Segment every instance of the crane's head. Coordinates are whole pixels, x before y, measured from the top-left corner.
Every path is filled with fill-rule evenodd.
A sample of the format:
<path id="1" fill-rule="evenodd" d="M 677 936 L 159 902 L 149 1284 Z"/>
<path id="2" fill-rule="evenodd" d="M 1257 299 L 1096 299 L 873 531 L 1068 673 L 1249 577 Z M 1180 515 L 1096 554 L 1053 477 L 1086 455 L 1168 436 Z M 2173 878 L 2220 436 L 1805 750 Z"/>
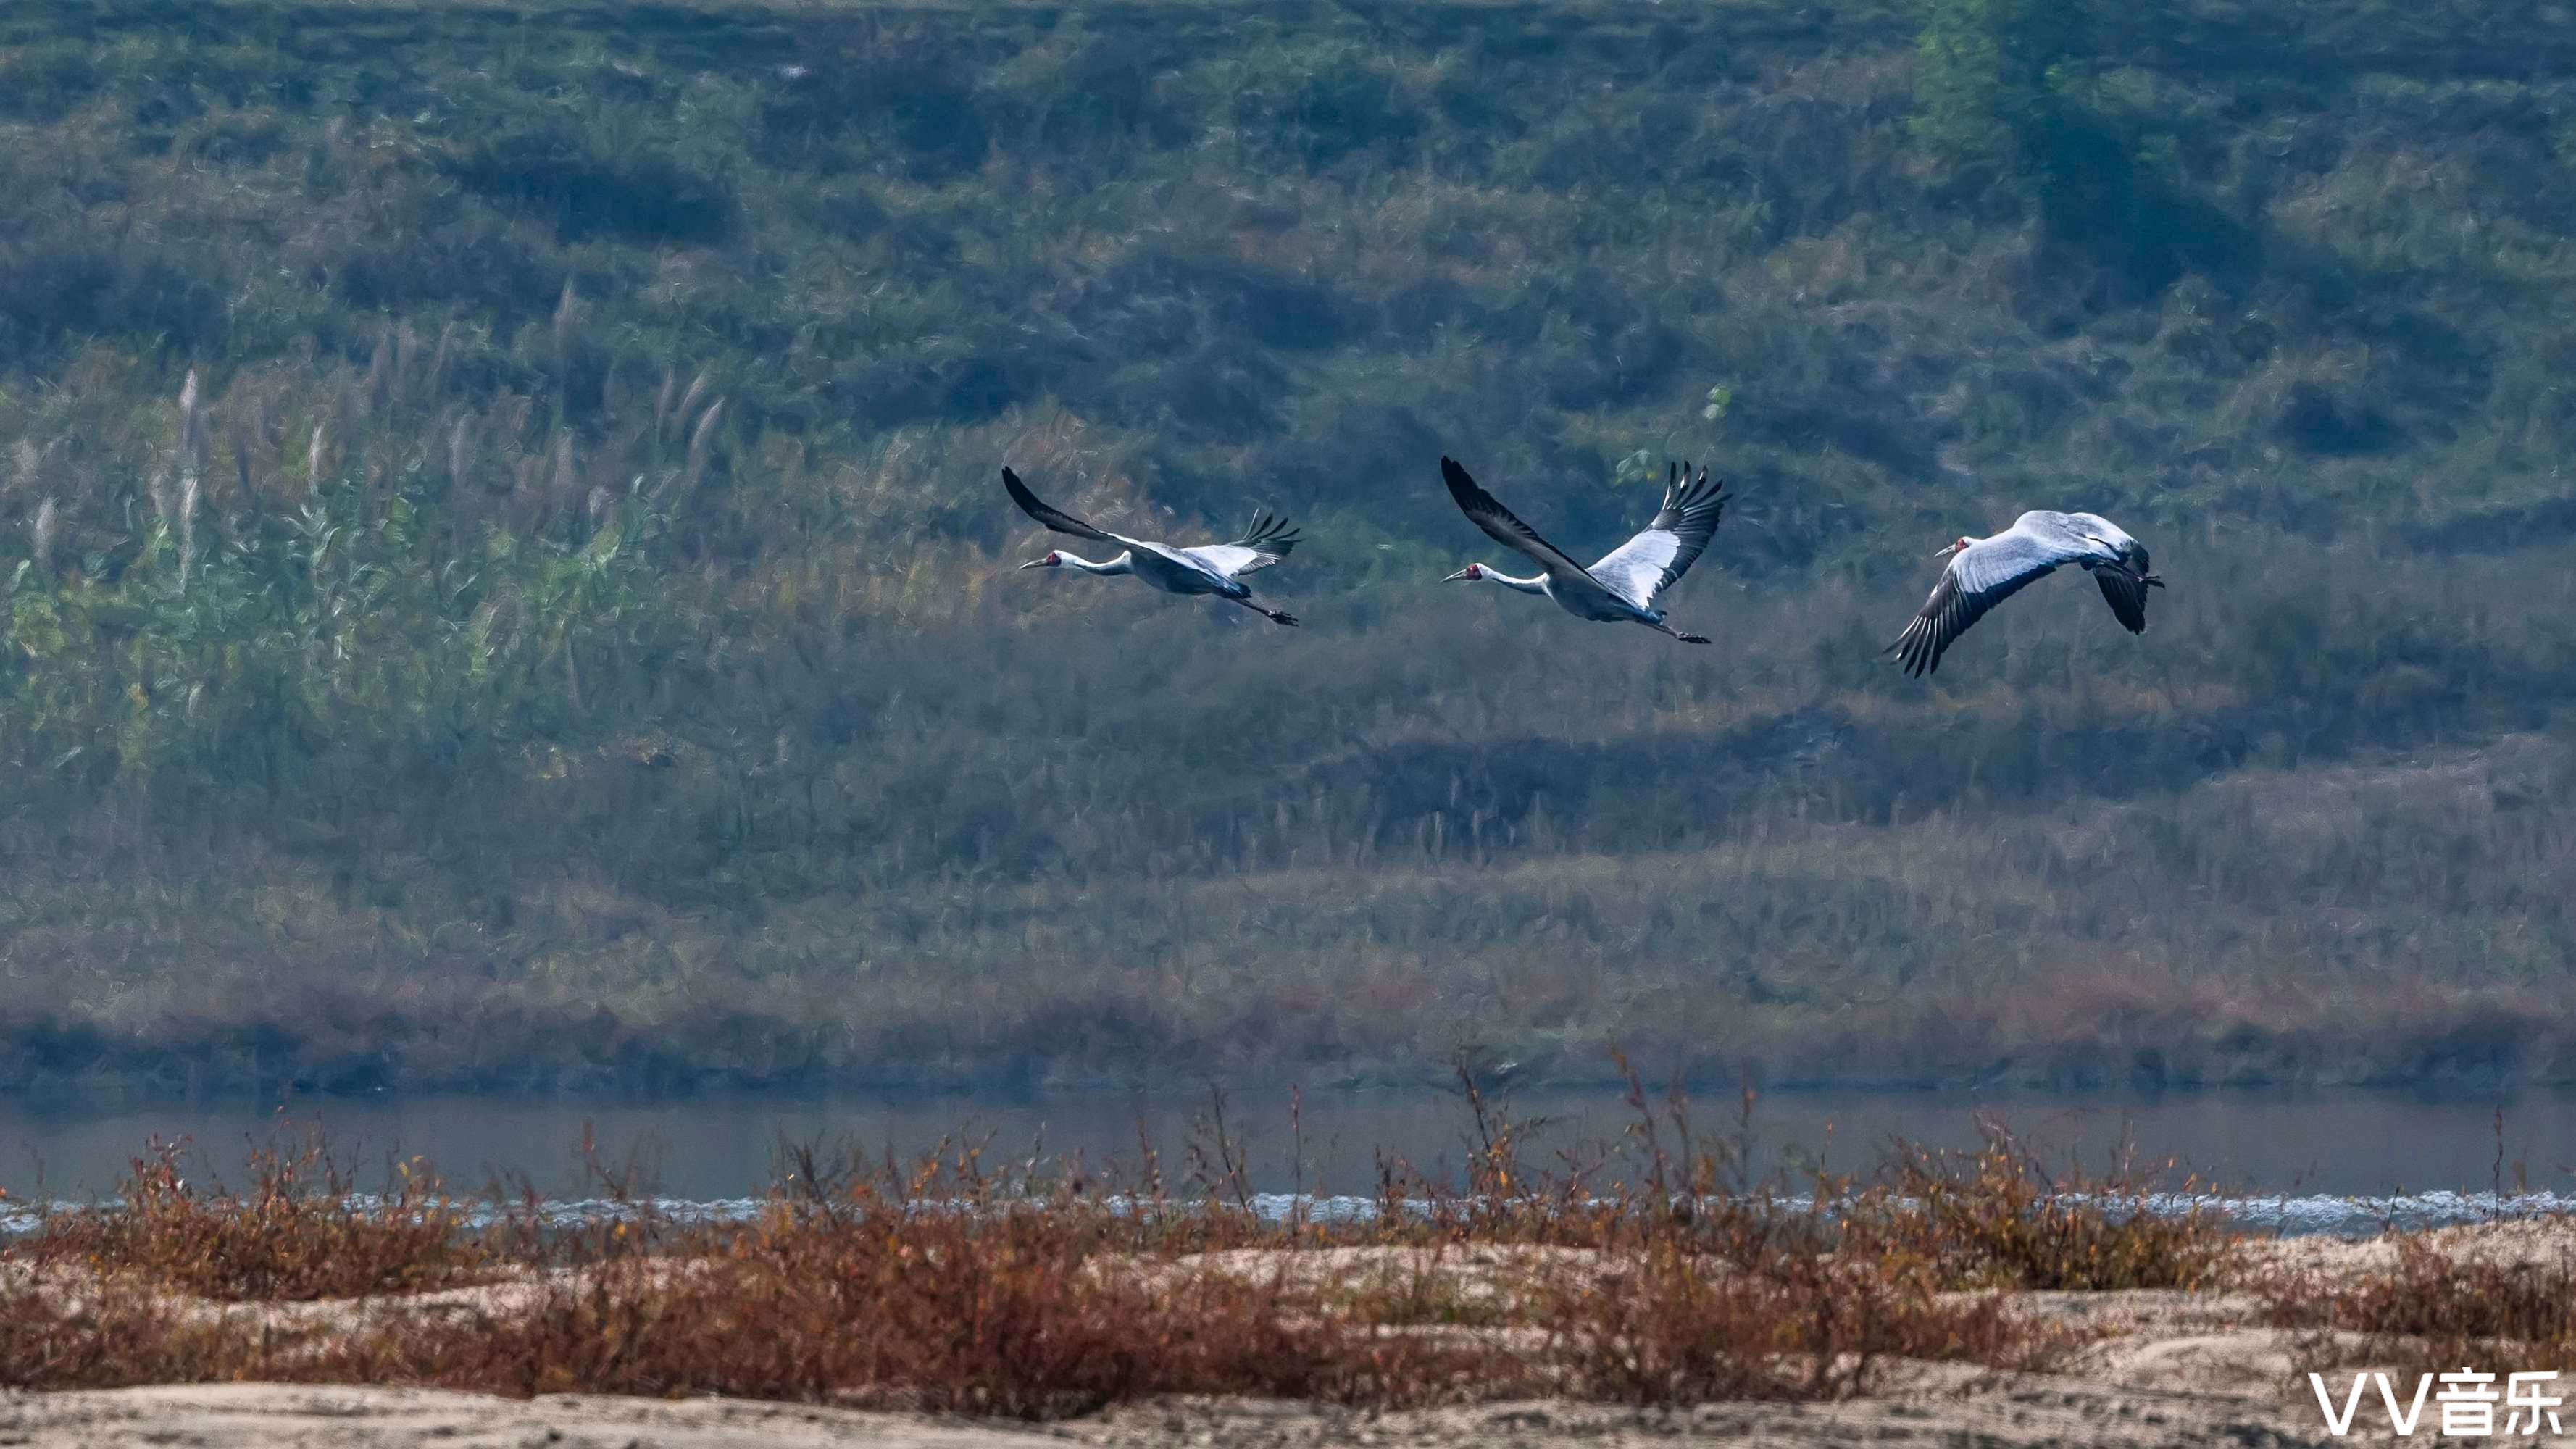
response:
<path id="1" fill-rule="evenodd" d="M 1976 540 L 1963 536 L 1937 551 L 1933 558 L 1947 558 L 1971 547 Z"/>
<path id="2" fill-rule="evenodd" d="M 1021 570 L 1045 567 L 1061 567 L 1062 559 L 1058 551 L 1050 550 L 1044 557 L 1020 565 Z"/>
<path id="3" fill-rule="evenodd" d="M 1471 563 L 1462 569 L 1444 578 L 1442 582 L 1461 581 L 1473 582 L 1483 579 L 1487 572 L 1481 564 Z"/>

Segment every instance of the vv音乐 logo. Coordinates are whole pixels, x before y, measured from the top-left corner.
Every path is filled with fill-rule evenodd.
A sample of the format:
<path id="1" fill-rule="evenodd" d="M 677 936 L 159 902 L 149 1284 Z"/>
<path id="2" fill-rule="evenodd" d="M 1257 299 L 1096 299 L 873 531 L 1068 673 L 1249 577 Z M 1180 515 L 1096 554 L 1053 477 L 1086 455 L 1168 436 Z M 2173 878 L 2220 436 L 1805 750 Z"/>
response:
<path id="1" fill-rule="evenodd" d="M 2558 1411 L 2564 1401 L 2551 1391 L 2560 1375 L 2555 1371 L 2515 1372 L 2499 1376 L 2465 1367 L 2456 1371 L 2418 1375 L 2411 1398 L 2402 1401 L 2388 1373 L 2355 1374 L 2339 1403 L 2322 1374 L 2311 1372 L 2307 1376 L 2315 1392 L 2330 1436 L 2343 1437 L 2353 1429 L 2372 1387 L 2387 1416 L 2389 1428 L 2399 1437 L 2413 1436 L 2419 1429 L 2440 1437 L 2465 1438 L 2538 1435 L 2544 1422 L 2550 1435 L 2562 1433 Z M 2437 1412 L 2433 1423 L 2424 1422 L 2428 1405 Z"/>

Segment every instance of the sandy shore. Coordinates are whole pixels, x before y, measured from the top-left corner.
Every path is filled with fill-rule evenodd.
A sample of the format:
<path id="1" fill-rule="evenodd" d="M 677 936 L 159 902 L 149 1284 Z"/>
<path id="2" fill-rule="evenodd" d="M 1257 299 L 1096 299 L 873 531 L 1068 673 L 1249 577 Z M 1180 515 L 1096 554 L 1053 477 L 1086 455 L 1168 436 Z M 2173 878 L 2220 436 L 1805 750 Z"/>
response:
<path id="1" fill-rule="evenodd" d="M 0 1400 L 0 1444 L 44 1448 L 192 1445 L 216 1449 L 301 1449 L 331 1446 L 443 1449 L 447 1446 L 597 1446 L 601 1449 L 749 1449 L 753 1446 L 876 1446 L 880 1449 L 999 1449 L 1069 1442 L 1154 1449 L 1314 1446 L 1639 1446 L 1676 1441 L 1783 1446 L 2226 1446 L 2328 1443 L 2314 1406 L 2288 1394 L 2294 1347 L 2279 1331 L 2217 1325 L 2208 1305 L 2180 1295 L 2090 1295 L 2084 1314 L 2127 1314 L 2136 1324 L 2064 1375 L 2003 1375 L 1952 1365 L 1898 1365 L 1878 1393 L 1835 1404 L 1720 1403 L 1672 1412 L 1538 1402 L 1372 1415 L 1316 1405 L 1228 1400 L 1127 1404 L 1098 1415 L 1040 1427 L 717 1400 L 657 1401 L 573 1395 L 520 1400 L 426 1390 L 246 1384 L 9 1396 Z"/>
<path id="2" fill-rule="evenodd" d="M 723 1400 L 652 1401 L 583 1395 L 522 1400 L 416 1389 L 235 1384 L 0 1396 L 0 1446 L 191 1446 L 221 1449 L 302 1449 L 306 1446 L 599 1446 L 610 1449 L 857 1445 L 896 1449 L 1010 1449 L 1052 1441 L 1155 1449 L 1314 1446 L 1637 1446 L 1678 1440 L 1762 1446 L 2213 1446 L 2396 1443 L 2371 1413 L 2344 1439 L 2330 1437 L 2301 1375 L 2321 1345 L 2256 1323 L 2256 1300 L 2244 1294 L 2145 1292 L 2017 1295 L 2019 1308 L 2091 1340 L 2052 1374 L 2002 1373 L 1954 1364 L 1891 1364 L 1870 1395 L 1832 1404 L 1720 1403 L 1670 1411 L 1556 1403 L 1497 1404 L 1397 1413 L 1366 1413 L 1301 1403 L 1184 1400 L 1123 1405 L 1096 1415 L 1038 1426 Z M 2505 1225 L 2440 1234 L 2446 1246 L 2529 1260 L 2576 1248 L 2565 1226 Z M 2282 1267 L 2337 1275 L 2376 1265 L 2392 1251 L 2384 1243 L 2296 1240 L 2255 1249 Z M 2576 1443 L 2568 1439 L 2514 1437 L 2517 1443 Z M 255 1310 L 306 1315 L 329 1307 Z M 2426 1423 L 2411 1442 L 2438 1437 Z M 1473 1274 L 1473 1254 L 1453 1266 Z"/>
<path id="3" fill-rule="evenodd" d="M 707 1400 L 672 1402 L 573 1396 L 518 1400 L 428 1390 L 247 1384 L 10 1396 L 0 1400 L 0 1444 L 56 1449 L 189 1445 L 215 1449 L 319 1449 L 323 1446 L 383 1446 L 387 1449 L 557 1445 L 572 1449 L 805 1449 L 809 1446 L 873 1446 L 877 1449 L 1012 1449 L 1049 1443 L 1254 1449 L 1258 1446 L 1596 1446 L 1600 1449 L 1680 1440 L 1749 1445 L 2229 1446 L 2328 1443 L 2315 1412 L 2276 1395 L 2157 1391 L 2080 1377 L 1991 1377 L 1950 1371 L 1924 1373 L 1911 1387 L 1837 1405 L 1715 1404 L 1677 1412 L 1535 1402 L 1377 1415 L 1298 1404 L 1228 1401 L 1128 1405 L 1093 1418 L 1040 1427 L 956 1423 L 909 1416 Z"/>

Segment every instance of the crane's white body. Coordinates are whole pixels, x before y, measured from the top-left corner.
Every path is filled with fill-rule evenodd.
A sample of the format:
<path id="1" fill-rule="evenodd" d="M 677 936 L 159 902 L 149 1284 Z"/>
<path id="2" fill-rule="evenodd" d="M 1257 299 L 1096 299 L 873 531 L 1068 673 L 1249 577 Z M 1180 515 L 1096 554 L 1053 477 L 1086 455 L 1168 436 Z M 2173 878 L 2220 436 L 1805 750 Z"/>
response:
<path id="1" fill-rule="evenodd" d="M 1665 613 L 1659 608 L 1643 607 L 1612 592 L 1587 573 L 1568 576 L 1548 572 L 1526 577 L 1508 575 L 1479 563 L 1465 581 L 1490 581 L 1516 591 L 1544 596 L 1575 617 L 1596 622 L 1635 622 L 1655 626 L 1665 623 Z"/>
<path id="2" fill-rule="evenodd" d="M 1709 639 L 1672 630 L 1659 601 L 1699 556 L 1716 528 L 1726 498 L 1721 485 L 1712 486 L 1704 468 L 1694 479 L 1686 462 L 1671 471 L 1663 505 L 1650 525 L 1587 569 L 1542 538 L 1476 484 L 1460 465 L 1443 457 L 1443 477 L 1460 509 L 1491 538 L 1540 564 L 1541 573 L 1526 578 L 1504 574 L 1482 564 L 1471 564 L 1448 579 L 1471 582 L 1489 580 L 1520 592 L 1543 595 L 1573 616 L 1595 622 L 1632 622 L 1654 628 L 1686 643 L 1709 643 Z"/>
<path id="3" fill-rule="evenodd" d="M 1059 567 L 1099 576 L 1132 575 L 1163 591 L 1185 596 L 1212 596 L 1236 603 L 1284 625 L 1296 625 L 1296 618 L 1251 602 L 1251 591 L 1239 577 L 1279 563 L 1300 539 L 1281 519 L 1258 515 L 1243 541 L 1182 548 L 1110 533 L 1040 501 L 1007 466 L 1002 471 L 1004 485 L 1018 507 L 1054 532 L 1122 545 L 1122 552 L 1106 561 L 1091 561 L 1056 549 L 1020 568 Z"/>
<path id="4" fill-rule="evenodd" d="M 2144 632 L 2146 590 L 2165 586 L 2150 570 L 2149 552 L 2125 531 L 2096 514 L 2037 510 L 2023 513 L 2010 529 L 1982 539 L 1963 537 L 1941 551 L 1950 559 L 1926 604 L 1888 651 L 1899 654 L 1900 667 L 1916 675 L 1937 671 L 1944 651 L 1985 613 L 2017 591 L 2069 563 L 2091 572 L 2117 619 L 2134 634 Z"/>

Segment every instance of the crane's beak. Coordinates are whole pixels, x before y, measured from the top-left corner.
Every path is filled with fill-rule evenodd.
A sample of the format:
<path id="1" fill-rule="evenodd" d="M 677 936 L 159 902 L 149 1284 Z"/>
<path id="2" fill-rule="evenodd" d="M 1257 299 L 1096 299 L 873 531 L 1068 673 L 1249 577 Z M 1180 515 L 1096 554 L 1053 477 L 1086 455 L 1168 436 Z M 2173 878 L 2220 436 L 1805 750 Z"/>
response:
<path id="1" fill-rule="evenodd" d="M 1947 558 L 1959 550 L 1959 545 L 1954 542 L 1946 545 L 1930 557 L 1937 559 Z"/>
<path id="2" fill-rule="evenodd" d="M 1441 582 L 1463 581 L 1472 579 L 1474 575 L 1472 569 L 1462 569 L 1445 577 Z"/>
<path id="3" fill-rule="evenodd" d="M 1033 568 L 1046 567 L 1050 565 L 1047 559 L 1042 558 L 1030 561 L 1019 566 L 1019 570 L 1023 571 Z"/>

